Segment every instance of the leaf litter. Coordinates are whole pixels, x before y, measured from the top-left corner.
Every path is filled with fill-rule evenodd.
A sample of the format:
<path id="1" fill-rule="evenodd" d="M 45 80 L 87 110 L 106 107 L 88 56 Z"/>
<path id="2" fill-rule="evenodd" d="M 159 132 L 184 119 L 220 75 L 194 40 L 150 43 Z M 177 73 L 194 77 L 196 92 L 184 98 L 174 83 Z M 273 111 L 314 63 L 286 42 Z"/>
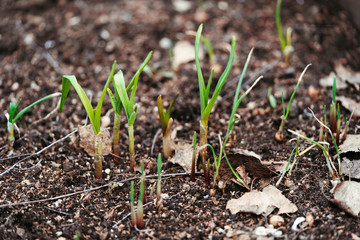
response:
<path id="1" fill-rule="evenodd" d="M 230 210 L 231 214 L 235 214 L 239 212 L 244 212 L 267 216 L 271 213 L 277 208 L 279 209 L 278 214 L 293 213 L 297 211 L 298 209 L 295 204 L 291 203 L 281 192 L 280 190 L 270 184 L 269 186 L 265 187 L 262 192 L 256 190 L 251 192 L 248 192 L 238 199 L 232 199 L 227 202 L 226 209 Z"/>

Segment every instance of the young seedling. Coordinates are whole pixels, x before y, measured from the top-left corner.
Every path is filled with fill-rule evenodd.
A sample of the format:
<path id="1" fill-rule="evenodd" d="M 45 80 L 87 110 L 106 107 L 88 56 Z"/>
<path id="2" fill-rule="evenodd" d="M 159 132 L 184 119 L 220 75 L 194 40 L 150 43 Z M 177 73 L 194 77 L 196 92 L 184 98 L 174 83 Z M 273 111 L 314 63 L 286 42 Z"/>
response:
<path id="1" fill-rule="evenodd" d="M 332 102 L 330 106 L 330 121 L 329 119 L 330 128 L 332 132 L 336 132 L 337 130 L 337 119 L 336 102 L 336 78 L 335 76 L 333 80 L 332 93 Z"/>
<path id="2" fill-rule="evenodd" d="M 215 56 L 213 48 L 209 38 L 202 36 L 201 35 L 201 40 L 203 44 L 204 44 L 206 48 L 208 53 L 209 59 L 211 66 L 214 66 L 216 63 L 216 56 Z"/>
<path id="3" fill-rule="evenodd" d="M 289 60 L 291 52 L 293 51 L 293 47 L 291 43 L 291 38 L 292 28 L 288 27 L 286 27 L 286 34 L 284 35 L 282 30 L 283 28 L 281 22 L 280 11 L 281 13 L 281 4 L 282 0 L 277 0 L 276 9 L 276 25 L 278 33 L 281 48 L 284 58 L 284 62 L 287 64 L 289 64 Z"/>
<path id="4" fill-rule="evenodd" d="M 293 158 L 296 158 L 296 156 L 298 152 L 299 144 L 299 140 L 297 140 L 297 144 L 296 145 L 292 151 L 288 160 L 288 162 L 285 169 L 282 174 L 278 181 L 277 182 L 275 186 L 278 187 L 280 184 L 283 178 L 288 170 L 290 166 L 291 160 L 294 153 L 295 151 L 295 157 Z M 292 166 L 294 165 L 293 163 Z M 295 159 L 294 160 L 295 163 Z"/>
<path id="5" fill-rule="evenodd" d="M 298 133 L 289 129 L 288 130 L 289 132 L 296 135 L 297 136 L 314 144 L 319 147 L 323 151 L 329 171 L 330 175 L 332 176 L 333 180 L 335 180 L 339 179 L 338 175 L 335 169 L 335 172 L 334 170 L 335 168 L 333 164 L 330 156 L 329 153 L 326 148 L 322 145 L 324 143 L 322 142 L 318 142 L 305 136 Z"/>
<path id="6" fill-rule="evenodd" d="M 12 102 L 10 102 L 9 109 L 9 113 L 7 117 L 8 123 L 7 121 L 8 137 L 8 141 L 7 146 L 8 150 L 12 151 L 15 140 L 14 131 L 14 125 L 16 128 L 16 126 L 15 122 L 25 113 L 31 108 L 36 105 L 48 99 L 61 95 L 61 93 L 54 93 L 40 99 L 29 105 L 22 110 L 18 113 L 17 112 L 21 102 L 21 98 L 19 101 L 16 105 Z"/>
<path id="7" fill-rule="evenodd" d="M 216 100 L 219 95 L 222 88 L 226 81 L 230 71 L 235 54 L 236 40 L 233 36 L 232 42 L 232 46 L 230 55 L 228 63 L 225 70 L 220 77 L 215 88 L 214 92 L 212 96 L 209 101 L 209 96 L 212 78 L 214 70 L 212 70 L 207 84 L 206 86 L 204 80 L 202 73 L 199 60 L 199 48 L 202 30 L 203 26 L 200 25 L 197 32 L 195 42 L 195 58 L 196 66 L 198 77 L 201 110 L 200 131 L 200 145 L 203 146 L 207 144 L 208 119 L 212 109 L 214 107 Z M 210 184 L 210 180 L 208 175 L 206 172 L 207 150 L 206 147 L 200 151 L 200 155 L 202 160 L 202 165 L 204 172 L 205 180 L 208 185 Z"/>
<path id="8" fill-rule="evenodd" d="M 339 149 L 338 148 L 336 140 L 330 128 L 328 127 L 317 118 L 312 110 L 309 107 L 309 109 L 313 116 L 319 123 L 322 126 L 326 129 L 327 129 L 330 135 L 332 140 L 335 147 L 337 159 L 339 172 L 341 178 L 343 178 L 341 165 Z M 328 147 L 327 150 L 328 152 Z"/>
<path id="9" fill-rule="evenodd" d="M 285 110 L 284 98 L 282 94 L 282 100 L 283 114 L 281 118 L 281 120 L 282 120 L 278 130 L 275 135 L 275 139 L 280 142 L 283 141 L 284 137 L 283 131 L 284 125 L 288 116 L 290 109 L 290 107 L 296 92 L 306 71 L 311 64 L 308 64 L 303 71 L 300 76 L 293 92 L 290 98 L 287 108 Z"/>
<path id="10" fill-rule="evenodd" d="M 128 135 L 129 141 L 130 163 L 130 171 L 134 174 L 135 159 L 134 142 L 134 124 L 136 117 L 138 109 L 137 108 L 137 104 L 134 105 L 135 94 L 136 92 L 138 80 L 139 76 L 149 61 L 152 55 L 152 52 L 150 52 L 140 67 L 137 71 L 133 78 L 133 85 L 131 93 L 130 98 L 128 96 L 128 92 L 125 86 L 125 83 L 122 71 L 119 71 L 114 77 L 114 87 L 120 99 L 125 110 L 126 115 L 128 123 Z"/>
<path id="11" fill-rule="evenodd" d="M 172 151 L 172 145 L 170 133 L 170 129 L 173 122 L 173 120 L 170 116 L 171 110 L 178 96 L 178 93 L 173 99 L 171 103 L 168 108 L 168 110 L 164 112 L 162 104 L 161 94 L 157 99 L 157 103 L 159 116 L 161 124 L 163 137 L 163 149 L 164 157 L 168 158 L 171 155 Z"/>
<path id="12" fill-rule="evenodd" d="M 156 208 L 160 211 L 162 207 L 161 189 L 161 177 L 162 161 L 161 154 L 159 154 L 157 160 L 157 168 L 158 174 L 157 185 L 156 202 Z"/>
<path id="13" fill-rule="evenodd" d="M 194 131 L 193 140 L 193 153 L 192 158 L 191 175 L 191 181 L 194 182 L 195 182 L 195 177 L 196 161 L 196 131 Z"/>
<path id="14" fill-rule="evenodd" d="M 137 211 L 136 221 L 136 225 L 138 229 L 143 229 L 144 227 L 144 220 L 143 203 L 144 199 L 145 195 L 144 196 L 145 188 L 145 174 L 143 161 L 141 161 L 141 175 L 140 186 L 140 190 L 138 202 Z"/>
<path id="15" fill-rule="evenodd" d="M 253 52 L 253 49 L 251 49 L 246 61 L 241 75 L 239 80 L 233 102 L 232 110 L 228 125 L 227 130 L 223 144 L 221 144 L 221 148 L 220 152 L 219 157 L 214 159 L 215 170 L 213 184 L 213 192 L 215 192 L 216 181 L 219 173 L 220 165 L 223 153 L 225 158 L 232 172 L 237 179 L 243 186 L 249 190 L 250 189 L 248 185 L 243 181 L 239 175 L 232 167 L 226 155 L 225 151 L 225 147 L 228 140 L 232 133 L 232 130 L 235 124 L 239 119 L 236 116 L 236 112 L 240 104 L 245 97 L 252 89 L 258 82 L 262 77 L 262 76 L 259 77 L 248 90 L 239 97 L 240 91 L 245 74 Z"/>
<path id="16" fill-rule="evenodd" d="M 122 105 L 121 99 L 117 91 L 115 91 L 115 97 L 114 95 L 110 89 L 108 87 L 107 91 L 110 98 L 113 109 L 115 114 L 114 115 L 113 136 L 113 149 L 114 159 L 119 162 L 119 155 L 118 157 L 119 151 L 119 140 L 120 130 L 121 114 L 123 107 L 123 103 Z M 126 88 L 127 93 L 129 93 L 133 86 L 136 78 L 136 72 L 135 74 L 131 81 Z M 113 77 L 113 84 L 115 87 L 115 81 Z"/>
<path id="17" fill-rule="evenodd" d="M 73 75 L 64 75 L 62 79 L 62 92 L 60 105 L 59 110 L 61 112 L 63 108 L 71 86 L 72 85 L 77 93 L 86 111 L 90 121 L 93 131 L 95 139 L 95 156 L 94 160 L 95 168 L 95 178 L 98 179 L 102 178 L 102 163 L 103 159 L 102 150 L 102 138 L 100 130 L 101 114 L 102 107 L 104 98 L 108 87 L 112 79 L 113 79 L 116 66 L 116 61 L 114 61 L 112 68 L 103 90 L 98 102 L 96 108 L 94 109 L 84 91 L 77 81 L 76 77 Z"/>
<path id="18" fill-rule="evenodd" d="M 277 104 L 276 100 L 272 93 L 272 87 L 269 87 L 268 90 L 267 97 L 269 101 L 269 103 L 272 108 L 276 108 Z"/>
<path id="19" fill-rule="evenodd" d="M 136 214 L 135 210 L 134 195 L 134 181 L 131 181 L 130 194 L 131 211 L 131 222 L 133 226 L 136 226 Z"/>

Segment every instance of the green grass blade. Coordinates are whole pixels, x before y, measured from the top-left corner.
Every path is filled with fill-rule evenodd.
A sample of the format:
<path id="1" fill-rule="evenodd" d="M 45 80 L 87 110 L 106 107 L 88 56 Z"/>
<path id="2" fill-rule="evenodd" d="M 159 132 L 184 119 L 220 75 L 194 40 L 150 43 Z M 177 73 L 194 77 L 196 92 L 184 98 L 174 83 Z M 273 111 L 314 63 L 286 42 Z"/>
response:
<path id="1" fill-rule="evenodd" d="M 203 25 L 201 24 L 198 29 L 197 32 L 195 42 L 195 60 L 198 77 L 198 79 L 200 98 L 201 112 L 202 114 L 206 107 L 207 106 L 208 100 L 205 93 L 206 92 L 205 87 L 204 79 L 202 73 L 199 60 L 199 48 L 202 30 L 203 29 Z"/>
<path id="2" fill-rule="evenodd" d="M 61 112 L 65 103 L 66 98 L 70 89 L 71 84 L 72 85 L 77 93 L 87 113 L 95 135 L 98 133 L 95 122 L 95 112 L 86 94 L 82 88 L 78 83 L 76 77 L 73 75 L 64 75 L 62 79 L 62 92 L 60 105 L 59 110 Z"/>
<path id="3" fill-rule="evenodd" d="M 226 69 L 225 69 L 217 83 L 215 90 L 206 108 L 202 114 L 202 119 L 207 119 L 215 103 L 217 98 L 219 95 L 222 88 L 226 81 L 228 76 L 231 69 L 235 54 L 236 43 L 236 39 L 234 36 L 232 39 L 232 46 L 230 55 Z"/>
<path id="4" fill-rule="evenodd" d="M 201 37 L 201 40 L 205 46 L 208 52 L 210 62 L 212 65 L 215 61 L 215 55 L 213 50 L 212 45 L 209 39 L 205 37 Z"/>
<path id="5" fill-rule="evenodd" d="M 242 73 L 238 82 L 238 83 L 234 99 L 233 106 L 233 111 L 235 107 L 236 110 L 238 108 L 234 106 L 238 100 L 239 94 L 240 94 L 240 90 L 242 85 L 243 79 L 245 76 L 249 62 L 250 62 L 254 48 L 252 48 L 249 53 L 243 69 Z"/>
<path id="6" fill-rule="evenodd" d="M 107 91 L 108 94 L 111 102 L 111 104 L 114 110 L 117 114 L 119 114 L 117 110 L 117 100 L 114 96 L 111 90 L 108 88 Z"/>
<path id="7" fill-rule="evenodd" d="M 236 111 L 242 101 L 246 96 L 260 80 L 261 78 L 262 80 L 263 76 L 258 77 L 256 80 L 250 88 L 238 99 L 233 108 L 229 121 L 228 130 L 230 131 L 232 129 L 233 125 L 236 121 L 234 118 Z"/>
<path id="8" fill-rule="evenodd" d="M 12 102 L 10 102 L 9 109 L 9 119 L 8 121 L 12 123 L 16 122 L 14 121 L 13 120 L 13 119 L 16 113 L 21 101 L 21 98 L 15 107 L 15 104 Z"/>
<path id="9" fill-rule="evenodd" d="M 290 98 L 284 118 L 287 119 L 292 101 L 299 86 L 303 77 L 303 76 L 308 68 L 312 64 L 308 64 L 303 71 L 300 76 L 296 86 L 295 87 L 295 88 Z"/>
<path id="10" fill-rule="evenodd" d="M 163 109 L 161 95 L 159 95 L 157 101 L 158 111 L 161 124 L 162 128 L 162 133 L 164 134 L 166 131 L 167 127 L 167 123 Z"/>
<path id="11" fill-rule="evenodd" d="M 120 71 L 114 76 L 114 80 L 115 86 L 114 84 L 115 91 L 117 91 L 121 101 L 124 107 L 125 112 L 127 117 L 127 119 L 129 119 L 132 111 L 132 107 L 126 91 L 124 79 L 122 71 Z"/>
<path id="12" fill-rule="evenodd" d="M 102 107 L 105 95 L 106 95 L 107 88 L 108 88 L 111 82 L 111 81 L 114 77 L 114 75 L 116 67 L 116 61 L 114 61 L 112 68 L 105 85 L 103 89 L 102 93 L 97 104 L 97 106 L 95 110 L 95 126 L 97 134 L 99 131 L 100 133 L 100 127 L 101 115 Z"/>
<path id="13" fill-rule="evenodd" d="M 162 181 L 161 180 L 161 174 L 162 164 L 162 160 L 161 153 L 158 154 L 157 162 L 157 166 L 158 178 L 158 182 Z"/>
<path id="14" fill-rule="evenodd" d="M 214 69 L 212 69 L 210 75 L 207 85 L 205 93 L 205 99 L 208 100 L 210 92 L 211 84 L 214 71 Z"/>
<path id="15" fill-rule="evenodd" d="M 280 13 L 281 11 L 281 4 L 282 0 L 277 0 L 276 9 L 276 25 L 278 33 L 280 44 L 282 51 L 284 52 L 286 45 L 284 37 L 282 30 L 281 21 Z"/>
<path id="16" fill-rule="evenodd" d="M 134 124 L 137 114 L 138 110 L 137 106 L 136 104 L 133 112 L 132 112 L 128 121 L 128 125 L 131 126 Z"/>
<path id="17" fill-rule="evenodd" d="M 332 103 L 335 104 L 336 92 L 336 78 L 335 76 L 333 80 L 332 93 Z"/>
<path id="18" fill-rule="evenodd" d="M 179 95 L 180 94 L 176 94 L 176 95 L 173 99 L 169 106 L 167 111 L 165 113 L 165 118 L 167 122 L 168 122 L 170 118 L 171 110 L 176 100 Z"/>
<path id="19" fill-rule="evenodd" d="M 62 94 L 58 92 L 56 93 L 54 93 L 46 96 L 40 99 L 29 105 L 23 109 L 13 118 L 13 122 L 11 123 L 13 123 L 18 119 L 26 112 L 32 107 L 46 100 L 54 97 L 59 96 Z M 15 109 L 16 110 L 18 108 L 19 104 L 19 102 Z"/>
<path id="20" fill-rule="evenodd" d="M 132 82 L 133 82 L 132 91 L 130 98 L 130 102 L 132 106 L 134 104 L 134 100 L 137 86 L 138 80 L 139 77 L 141 73 L 150 60 L 152 55 L 152 50 L 147 56 L 143 63 L 142 63 L 137 71 L 134 76 L 131 82 Z M 129 85 L 130 89 L 131 87 L 131 83 Z"/>

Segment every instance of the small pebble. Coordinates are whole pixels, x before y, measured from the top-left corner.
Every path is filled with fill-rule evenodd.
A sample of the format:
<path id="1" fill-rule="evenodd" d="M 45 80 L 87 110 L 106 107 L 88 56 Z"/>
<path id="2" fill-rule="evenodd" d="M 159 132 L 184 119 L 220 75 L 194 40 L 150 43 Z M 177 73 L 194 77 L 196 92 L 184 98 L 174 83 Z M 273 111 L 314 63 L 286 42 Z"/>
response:
<path id="1" fill-rule="evenodd" d="M 285 225 L 285 223 L 284 218 L 279 215 L 274 215 L 270 217 L 269 222 L 269 223 L 275 227 L 279 227 Z"/>

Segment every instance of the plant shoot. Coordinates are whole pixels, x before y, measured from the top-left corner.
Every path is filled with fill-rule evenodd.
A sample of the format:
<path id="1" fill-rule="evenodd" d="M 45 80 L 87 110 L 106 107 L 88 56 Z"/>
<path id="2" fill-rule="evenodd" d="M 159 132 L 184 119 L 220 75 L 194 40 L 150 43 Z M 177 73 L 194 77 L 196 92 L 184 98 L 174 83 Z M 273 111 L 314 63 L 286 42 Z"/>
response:
<path id="1" fill-rule="evenodd" d="M 76 91 L 86 111 L 90 121 L 93 131 L 95 138 L 95 156 L 94 160 L 95 168 L 95 178 L 98 179 L 102 178 L 102 163 L 103 159 L 102 150 L 102 138 L 100 130 L 101 114 L 102 107 L 104 98 L 108 87 L 112 79 L 113 79 L 116 66 L 116 60 L 113 64 L 112 68 L 103 90 L 98 102 L 96 108 L 94 109 L 90 101 L 82 88 L 78 83 L 76 77 L 73 75 L 64 75 L 62 79 L 62 92 L 60 105 L 59 110 L 61 112 L 63 108 L 71 86 L 71 84 Z"/>
<path id="2" fill-rule="evenodd" d="M 173 122 L 173 120 L 170 116 L 171 110 L 178 96 L 178 93 L 173 99 L 170 105 L 169 104 L 168 110 L 164 112 L 163 108 L 161 95 L 157 97 L 157 102 L 158 112 L 161 124 L 163 137 L 163 151 L 164 157 L 168 158 L 171 155 L 172 151 L 172 143 L 170 133 L 170 129 Z"/>
<path id="3" fill-rule="evenodd" d="M 128 95 L 128 90 L 126 89 L 125 84 L 124 77 L 122 71 L 119 71 L 114 77 L 114 87 L 120 99 L 125 111 L 128 123 L 128 138 L 129 142 L 130 164 L 130 169 L 131 173 L 134 173 L 135 162 L 134 139 L 134 124 L 136 117 L 138 109 L 136 103 L 134 106 L 135 95 L 139 76 L 149 61 L 152 55 L 152 52 L 150 52 L 135 74 L 132 81 L 133 83 L 130 99 Z"/>
<path id="4" fill-rule="evenodd" d="M 290 107 L 296 92 L 306 71 L 311 64 L 308 64 L 303 71 L 300 76 L 293 92 L 290 98 L 287 108 L 285 110 L 284 98 L 282 95 L 282 100 L 283 114 L 281 118 L 281 120 L 282 120 L 278 130 L 275 135 L 275 139 L 280 142 L 283 141 L 284 137 L 283 130 L 284 126 L 290 110 Z"/>
<path id="5" fill-rule="evenodd" d="M 196 66 L 198 77 L 201 110 L 200 131 L 200 145 L 203 146 L 207 144 L 208 118 L 219 94 L 228 77 L 234 58 L 235 53 L 236 41 L 235 37 L 233 37 L 232 42 L 232 46 L 230 55 L 228 63 L 225 69 L 217 83 L 215 89 L 211 98 L 209 99 L 210 90 L 212 78 L 214 70 L 212 70 L 207 84 L 206 86 L 205 84 L 200 65 L 199 56 L 199 48 L 202 30 L 203 26 L 200 25 L 197 32 L 195 42 L 195 58 Z M 206 147 L 200 151 L 200 155 L 202 160 L 202 167 L 204 171 L 205 181 L 209 186 L 210 180 L 206 170 L 207 152 Z"/>

